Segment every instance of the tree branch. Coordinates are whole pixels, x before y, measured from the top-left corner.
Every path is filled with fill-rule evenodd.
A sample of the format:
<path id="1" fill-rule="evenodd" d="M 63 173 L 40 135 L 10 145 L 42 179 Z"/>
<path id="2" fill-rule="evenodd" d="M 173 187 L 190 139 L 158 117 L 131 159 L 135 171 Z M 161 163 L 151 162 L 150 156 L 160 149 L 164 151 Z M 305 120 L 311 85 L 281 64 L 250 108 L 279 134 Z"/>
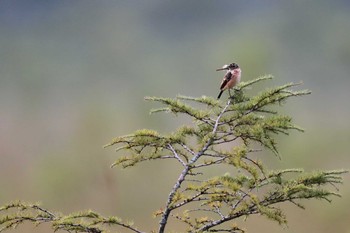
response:
<path id="1" fill-rule="evenodd" d="M 185 167 L 186 167 L 186 163 L 181 159 L 176 151 L 171 144 L 168 144 L 168 147 L 172 152 L 175 158 Z"/>
<path id="2" fill-rule="evenodd" d="M 209 137 L 209 138 L 207 142 L 200 152 L 197 153 L 189 162 L 185 167 L 177 180 L 170 193 L 167 200 L 165 209 L 161 218 L 159 225 L 159 233 L 164 233 L 165 228 L 169 217 L 169 215 L 172 210 L 172 204 L 175 193 L 178 191 L 186 177 L 196 161 L 202 156 L 212 143 L 214 139 L 212 138 L 214 137 Z M 220 120 L 223 115 L 231 103 L 231 99 L 229 99 L 226 105 L 220 113 L 217 118 L 214 125 L 212 132 L 213 136 L 216 133 Z"/>

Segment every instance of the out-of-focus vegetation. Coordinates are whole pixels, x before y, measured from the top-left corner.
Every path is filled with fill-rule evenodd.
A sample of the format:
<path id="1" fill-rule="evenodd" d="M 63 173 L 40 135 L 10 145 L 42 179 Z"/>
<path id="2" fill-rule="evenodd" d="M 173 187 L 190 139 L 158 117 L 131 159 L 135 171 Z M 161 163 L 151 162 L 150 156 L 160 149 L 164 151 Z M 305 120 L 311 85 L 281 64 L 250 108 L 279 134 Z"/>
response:
<path id="1" fill-rule="evenodd" d="M 303 81 L 313 92 L 312 96 L 289 103 L 285 108 L 307 132 L 279 139 L 282 161 L 276 161 L 271 154 L 263 156 L 271 168 L 301 167 L 307 170 L 349 168 L 350 162 L 347 144 L 350 140 L 349 108 L 350 66 L 350 4 L 346 1 L 294 1 L 290 2 L 256 1 L 126 1 L 106 2 L 85 0 L 71 1 L 29 1 L 5 0 L 1 2 L 0 17 L 0 203 L 12 200 L 40 201 L 48 208 L 66 212 L 93 209 L 106 215 L 117 215 L 125 219 L 132 219 L 140 225 L 149 225 L 150 230 L 156 220 L 146 214 L 162 206 L 178 171 L 176 167 L 162 163 L 144 164 L 137 169 L 122 170 L 109 168 L 115 154 L 101 146 L 116 135 L 122 135 L 140 128 L 154 128 L 165 133 L 175 128 L 180 122 L 166 119 L 163 115 L 148 116 L 151 106 L 142 100 L 144 96 L 151 95 L 172 97 L 178 94 L 197 96 L 202 95 L 216 96 L 222 76 L 214 69 L 235 60 L 242 67 L 244 80 L 250 80 L 262 74 L 273 73 L 276 84 Z M 303 211 L 291 206 L 286 211 L 290 227 L 286 229 L 254 217 L 247 220 L 250 232 L 300 232 L 350 232 L 348 223 L 350 196 L 350 183 L 345 180 L 345 185 L 341 187 L 342 199 L 335 199 L 332 204 L 308 203 L 308 211 Z M 45 225 L 36 229 L 29 225 L 15 230 L 19 232 L 46 232 Z M 144 207 L 144 212 L 137 208 L 141 203 Z"/>

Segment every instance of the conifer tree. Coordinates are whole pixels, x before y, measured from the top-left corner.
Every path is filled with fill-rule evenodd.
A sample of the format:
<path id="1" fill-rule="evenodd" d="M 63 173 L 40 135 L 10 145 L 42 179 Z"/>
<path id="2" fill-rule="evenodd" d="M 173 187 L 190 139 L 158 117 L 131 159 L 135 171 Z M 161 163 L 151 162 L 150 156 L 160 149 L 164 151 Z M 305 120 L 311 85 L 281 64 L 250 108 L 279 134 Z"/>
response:
<path id="1" fill-rule="evenodd" d="M 330 202 L 333 196 L 340 196 L 335 185 L 342 183 L 342 176 L 346 170 L 305 172 L 301 169 L 268 170 L 263 163 L 264 158 L 256 155 L 259 150 L 267 149 L 280 158 L 274 135 L 281 134 L 288 135 L 291 130 L 302 132 L 302 129 L 294 124 L 291 117 L 279 113 L 272 106 L 282 104 L 291 97 L 296 97 L 311 94 L 308 90 L 295 91 L 291 89 L 299 84 L 291 83 L 265 90 L 255 96 L 249 96 L 245 91 L 256 83 L 273 78 L 270 76 L 264 76 L 254 80 L 241 83 L 235 91 L 234 97 L 222 102 L 207 96 L 197 97 L 177 96 L 176 98 L 146 97 L 146 100 L 161 103 L 164 107 L 152 110 L 151 113 L 165 112 L 177 115 L 182 114 L 192 119 L 192 124 L 179 127 L 174 133 L 162 134 L 154 130 L 142 129 L 128 135 L 115 138 L 104 147 L 115 147 L 120 154 L 113 165 L 125 168 L 137 166 L 140 162 L 169 159 L 183 167 L 164 202 L 163 208 L 154 211 L 159 220 L 158 227 L 152 232 L 173 232 L 167 227 L 170 221 L 181 221 L 185 227 L 181 232 L 245 232 L 236 222 L 241 218 L 257 214 L 282 224 L 288 223 L 279 203 L 289 202 L 301 208 L 305 208 L 299 201 L 309 199 L 320 199 Z M 106 217 L 92 211 L 73 213 L 68 215 L 52 212 L 38 205 L 16 201 L 0 207 L 0 232 L 15 227 L 24 222 L 31 222 L 35 224 L 51 223 L 53 231 L 62 230 L 69 232 L 84 232 L 95 233 L 119 230 L 141 233 L 145 231 L 129 222 L 125 222 L 116 216 Z M 211 177 L 207 175 L 207 170 L 215 166 L 231 171 Z"/>

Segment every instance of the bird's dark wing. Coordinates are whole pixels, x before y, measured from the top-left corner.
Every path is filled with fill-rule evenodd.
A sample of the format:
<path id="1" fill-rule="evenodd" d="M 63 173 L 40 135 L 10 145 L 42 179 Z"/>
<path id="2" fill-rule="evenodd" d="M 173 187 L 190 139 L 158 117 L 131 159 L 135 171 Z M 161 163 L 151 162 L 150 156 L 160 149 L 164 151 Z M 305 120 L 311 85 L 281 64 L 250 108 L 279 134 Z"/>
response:
<path id="1" fill-rule="evenodd" d="M 231 80 L 232 76 L 231 72 L 227 72 L 223 79 L 222 84 L 221 82 L 220 90 L 222 90 L 230 80 Z"/>

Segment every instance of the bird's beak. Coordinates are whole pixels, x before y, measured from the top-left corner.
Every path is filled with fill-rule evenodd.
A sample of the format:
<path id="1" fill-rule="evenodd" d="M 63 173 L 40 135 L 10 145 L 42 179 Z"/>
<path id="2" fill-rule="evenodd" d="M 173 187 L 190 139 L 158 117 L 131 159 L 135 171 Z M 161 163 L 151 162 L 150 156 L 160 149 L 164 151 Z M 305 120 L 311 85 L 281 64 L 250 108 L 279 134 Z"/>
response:
<path id="1" fill-rule="evenodd" d="M 225 67 L 222 67 L 224 68 L 220 68 L 216 69 L 216 71 L 227 70 L 229 68 Z"/>

